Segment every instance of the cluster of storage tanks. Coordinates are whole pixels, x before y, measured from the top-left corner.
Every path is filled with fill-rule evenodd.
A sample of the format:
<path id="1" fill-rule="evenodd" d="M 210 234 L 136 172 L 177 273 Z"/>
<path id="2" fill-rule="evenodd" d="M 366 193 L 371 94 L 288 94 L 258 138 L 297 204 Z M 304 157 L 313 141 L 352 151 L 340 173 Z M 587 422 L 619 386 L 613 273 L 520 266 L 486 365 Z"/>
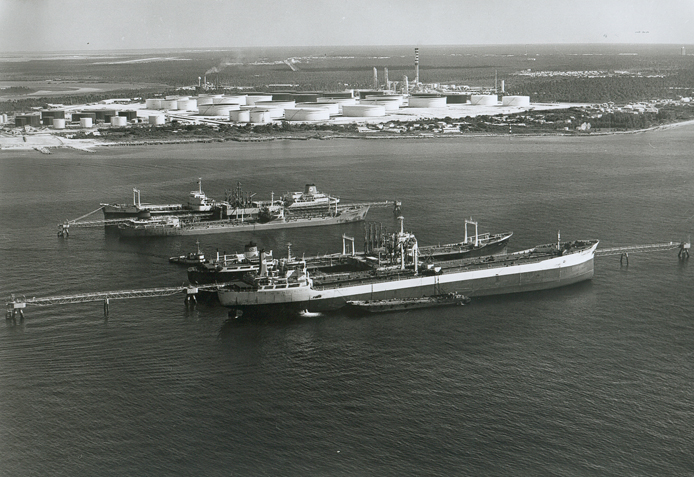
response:
<path id="1" fill-rule="evenodd" d="M 352 91 L 336 93 L 292 92 L 233 94 L 213 94 L 201 95 L 195 98 L 175 96 L 168 96 L 163 99 L 146 99 L 146 108 L 150 110 L 159 110 L 195 112 L 200 116 L 223 117 L 237 123 L 266 123 L 281 119 L 288 121 L 324 121 L 338 115 L 345 117 L 383 117 L 404 107 L 428 109 L 435 108 L 444 108 L 451 104 L 499 105 L 499 98 L 496 94 L 416 93 L 408 97 L 396 94 L 385 94 L 381 91 L 360 91 L 358 100 Z M 502 106 L 529 106 L 530 102 L 528 96 L 503 96 L 501 102 Z"/>
<path id="2" fill-rule="evenodd" d="M 358 100 L 351 91 L 338 93 L 303 93 L 285 92 L 269 94 L 255 93 L 228 95 L 219 94 L 201 95 L 196 98 L 167 96 L 163 99 L 147 99 L 145 107 L 149 110 L 164 110 L 196 113 L 201 116 L 223 117 L 238 123 L 266 123 L 282 119 L 288 121 L 326 121 L 338 115 L 358 118 L 383 117 L 404 107 L 415 108 L 444 108 L 452 104 L 467 104 L 485 106 L 497 106 L 527 107 L 531 104 L 528 96 L 502 96 L 501 102 L 496 94 L 456 94 L 416 93 L 408 97 L 395 94 L 384 94 L 380 91 L 360 91 Z M 119 128 L 137 120 L 137 111 L 120 111 L 108 109 L 98 109 L 71 113 L 57 109 L 41 111 L 40 115 L 16 115 L 15 126 L 29 125 L 34 126 L 46 125 L 58 129 L 64 129 L 67 122 L 79 122 L 82 128 L 93 127 L 99 120 Z M 151 114 L 147 116 L 149 124 L 160 125 L 165 124 L 165 116 L 161 114 Z M 7 123 L 7 115 L 0 115 L 0 124 Z"/>

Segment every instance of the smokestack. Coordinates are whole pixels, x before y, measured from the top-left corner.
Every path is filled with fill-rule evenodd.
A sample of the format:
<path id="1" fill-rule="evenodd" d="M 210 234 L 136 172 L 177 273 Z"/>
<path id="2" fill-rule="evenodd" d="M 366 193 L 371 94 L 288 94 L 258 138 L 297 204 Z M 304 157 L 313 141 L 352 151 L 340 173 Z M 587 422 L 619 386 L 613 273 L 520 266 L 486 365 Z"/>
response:
<path id="1" fill-rule="evenodd" d="M 685 48 L 683 45 L 681 48 L 681 54 L 682 56 L 686 56 L 686 53 Z"/>
<path id="2" fill-rule="evenodd" d="M 201 77 L 198 77 L 198 85 L 200 88 L 201 84 Z"/>
<path id="3" fill-rule="evenodd" d="M 386 67 L 384 67 L 384 81 L 387 90 L 390 90 L 390 86 L 388 76 L 388 68 Z"/>
<path id="4" fill-rule="evenodd" d="M 501 92 L 504 93 L 505 91 L 505 80 L 501 80 Z"/>
<path id="5" fill-rule="evenodd" d="M 265 254 L 264 250 L 261 250 L 260 255 L 260 276 L 265 278 L 268 274 L 267 265 L 265 261 Z"/>
<path id="6" fill-rule="evenodd" d="M 419 84 L 419 49 L 415 47 L 415 85 Z"/>
<path id="7" fill-rule="evenodd" d="M 378 88 L 378 80 L 377 69 L 375 66 L 373 69 L 373 87 L 376 91 Z"/>

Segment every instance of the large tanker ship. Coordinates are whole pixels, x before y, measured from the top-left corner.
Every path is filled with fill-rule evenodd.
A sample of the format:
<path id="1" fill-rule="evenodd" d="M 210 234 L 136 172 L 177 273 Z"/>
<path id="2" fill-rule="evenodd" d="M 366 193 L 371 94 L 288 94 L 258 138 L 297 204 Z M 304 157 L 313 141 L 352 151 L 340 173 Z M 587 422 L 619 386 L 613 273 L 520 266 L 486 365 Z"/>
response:
<path id="1" fill-rule="evenodd" d="M 414 234 L 403 232 L 402 221 L 400 232 L 394 234 L 379 253 L 357 257 L 361 265 L 352 271 L 310 273 L 305 260 L 281 261 L 276 268 L 269 270 L 262 255 L 258 272 L 245 275 L 243 280 L 220 289 L 218 295 L 221 304 L 253 316 L 283 312 L 338 310 L 346 305 L 347 301 L 362 300 L 385 300 L 395 298 L 414 298 L 452 293 L 460 293 L 470 297 L 549 289 L 559 287 L 591 279 L 594 273 L 593 262 L 598 240 L 563 242 L 538 246 L 527 250 L 501 255 L 442 261 L 420 266 L 417 241 Z M 367 270 L 362 269 L 365 264 L 369 266 Z"/>

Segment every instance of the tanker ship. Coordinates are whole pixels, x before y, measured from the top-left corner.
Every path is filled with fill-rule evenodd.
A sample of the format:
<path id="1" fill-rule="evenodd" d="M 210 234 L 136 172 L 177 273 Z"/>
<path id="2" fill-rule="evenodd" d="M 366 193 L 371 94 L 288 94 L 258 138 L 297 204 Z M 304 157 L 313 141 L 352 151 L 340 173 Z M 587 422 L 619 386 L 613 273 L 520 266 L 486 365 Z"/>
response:
<path id="1" fill-rule="evenodd" d="M 459 293 L 471 297 L 551 289 L 591 279 L 594 273 L 593 260 L 598 240 L 585 240 L 548 244 L 512 253 L 471 258 L 442 261 L 420 265 L 418 244 L 413 233 L 404 232 L 401 220 L 400 232 L 393 234 L 379 253 L 352 257 L 358 264 L 353 271 L 316 271 L 310 273 L 305 260 L 283 260 L 275 267 L 269 270 L 261 253 L 259 271 L 245 275 L 242 281 L 218 289 L 218 297 L 221 304 L 245 315 L 256 316 L 288 312 L 337 310 L 346 306 L 348 301 L 367 300 L 385 300 L 397 298 L 416 298 L 453 293 Z"/>

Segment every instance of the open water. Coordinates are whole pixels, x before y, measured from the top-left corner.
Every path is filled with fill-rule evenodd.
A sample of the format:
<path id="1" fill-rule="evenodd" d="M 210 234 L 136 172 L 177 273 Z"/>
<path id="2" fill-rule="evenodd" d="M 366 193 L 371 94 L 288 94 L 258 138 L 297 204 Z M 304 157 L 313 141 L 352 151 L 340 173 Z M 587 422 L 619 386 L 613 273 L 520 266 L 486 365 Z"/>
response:
<path id="1" fill-rule="evenodd" d="M 219 305 L 201 305 L 187 312 L 182 296 L 112 301 L 109 320 L 104 320 L 101 303 L 28 308 L 24 323 L 0 325 L 0 475 L 236 475 L 344 475 L 693 475 L 694 409 L 694 261 L 679 263 L 676 251 L 631 255 L 629 267 L 621 267 L 618 256 L 596 258 L 594 280 L 558 290 L 473 300 L 470 306 L 351 318 L 340 313 L 239 325 Z M 478 138 L 423 140 L 333 140 L 101 149 L 94 154 L 63 150 L 46 156 L 33 152 L 0 154 L 0 295 L 44 296 L 96 291 L 180 285 L 185 282 L 185 269 L 168 263 L 168 257 L 194 250 L 196 237 L 128 241 L 106 236 L 102 228 L 74 228 L 68 239 L 56 238 L 56 224 L 96 209 L 100 202 L 130 202 L 133 186 L 141 189 L 143 202 L 183 202 L 201 176 L 206 194 L 219 199 L 239 181 L 260 199 L 315 183 L 320 190 L 339 195 L 344 202 L 402 199 L 406 226 L 424 244 L 461 240 L 465 216 L 477 219 L 483 232 L 513 231 L 512 250 L 555 241 L 558 229 L 563 240 L 599 238 L 603 247 L 686 240 L 694 221 L 694 126 L 638 134 L 584 138 Z M 362 224 L 250 234 L 207 235 L 199 238 L 205 253 L 240 251 L 250 239 L 284 257 L 289 242 L 295 255 L 338 252 L 343 233 L 363 238 Z M 367 216 L 393 229 L 396 223 L 390 209 L 375 209 Z"/>

